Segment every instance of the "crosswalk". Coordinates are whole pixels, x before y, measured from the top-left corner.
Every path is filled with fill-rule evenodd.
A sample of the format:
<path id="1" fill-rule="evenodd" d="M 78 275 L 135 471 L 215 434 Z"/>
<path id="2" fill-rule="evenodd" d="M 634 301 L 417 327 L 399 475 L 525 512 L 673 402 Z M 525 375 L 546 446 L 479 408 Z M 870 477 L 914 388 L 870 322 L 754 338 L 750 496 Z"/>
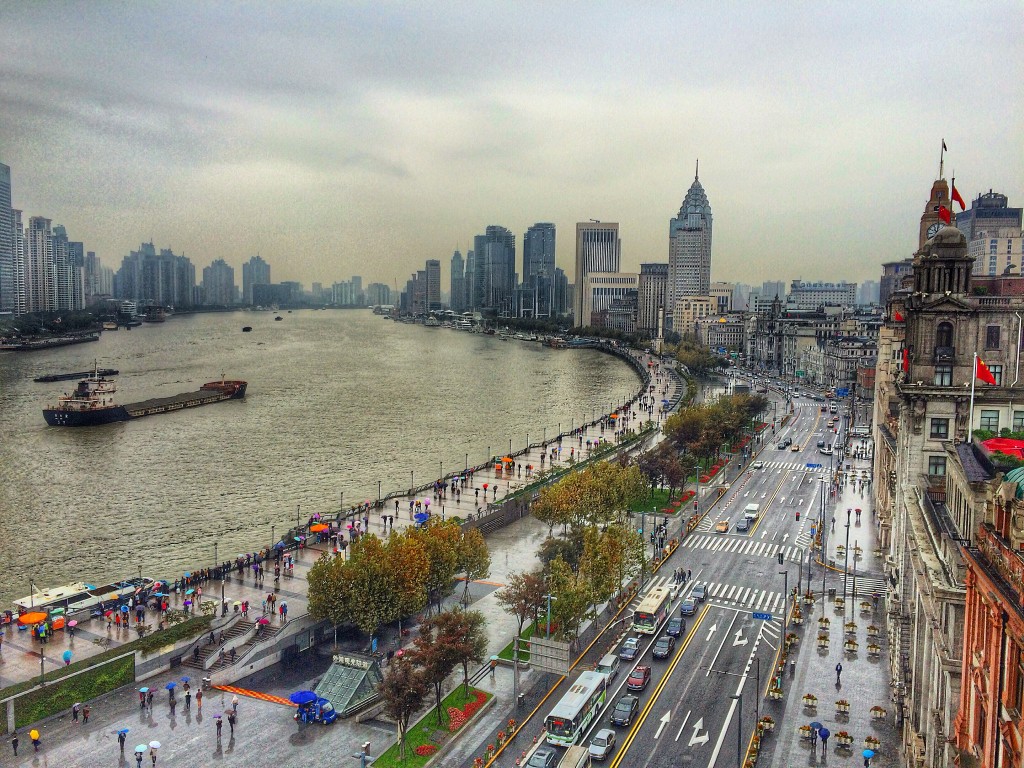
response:
<path id="1" fill-rule="evenodd" d="M 771 469 L 797 471 L 812 471 L 807 468 L 806 464 L 802 463 L 778 461 L 763 461 L 764 469 Z M 828 462 L 824 461 L 824 468 L 827 469 Z M 813 471 L 820 472 L 820 468 Z"/>
<path id="2" fill-rule="evenodd" d="M 754 611 L 775 612 L 781 609 L 783 604 L 783 591 L 765 590 L 752 587 L 743 587 L 725 583 L 700 581 L 707 586 L 707 601 Z M 672 576 L 654 577 L 650 585 L 651 589 L 661 586 L 669 586 L 672 581 Z M 680 594 L 685 596 L 697 581 L 682 585 Z M 635 597 L 633 606 L 634 610 L 646 593 Z"/>
<path id="3" fill-rule="evenodd" d="M 779 545 L 768 542 L 758 541 L 744 537 L 731 537 L 700 535 L 691 535 L 684 540 L 681 546 L 685 548 L 698 549 L 709 551 L 734 553 L 771 558 L 776 558 L 779 553 L 783 553 L 784 560 L 794 562 L 801 562 L 801 556 L 804 551 L 804 547 L 792 545 Z"/>

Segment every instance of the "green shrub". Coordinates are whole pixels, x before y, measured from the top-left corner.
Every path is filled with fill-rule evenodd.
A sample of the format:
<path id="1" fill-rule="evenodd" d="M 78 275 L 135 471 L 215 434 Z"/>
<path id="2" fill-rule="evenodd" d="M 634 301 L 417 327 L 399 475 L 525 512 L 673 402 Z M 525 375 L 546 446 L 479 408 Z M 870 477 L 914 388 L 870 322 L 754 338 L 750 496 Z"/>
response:
<path id="1" fill-rule="evenodd" d="M 15 701 L 15 725 L 20 728 L 39 721 L 64 710 L 68 710 L 77 702 L 85 702 L 134 681 L 135 677 L 135 660 L 133 654 L 128 657 L 108 662 L 96 669 L 67 678 L 29 692 Z"/>

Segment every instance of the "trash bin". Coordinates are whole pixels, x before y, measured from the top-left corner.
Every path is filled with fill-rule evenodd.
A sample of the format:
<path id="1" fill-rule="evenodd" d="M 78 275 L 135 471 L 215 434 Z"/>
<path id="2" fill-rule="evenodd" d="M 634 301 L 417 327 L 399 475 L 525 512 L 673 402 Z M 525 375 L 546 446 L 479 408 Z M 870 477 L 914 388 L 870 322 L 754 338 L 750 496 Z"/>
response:
<path id="1" fill-rule="evenodd" d="M 830 588 L 829 587 L 828 592 L 829 599 L 834 599 L 836 596 L 836 588 Z"/>
<path id="2" fill-rule="evenodd" d="M 521 693 L 519 693 L 517 699 L 517 706 L 522 707 L 525 703 L 525 694 Z"/>

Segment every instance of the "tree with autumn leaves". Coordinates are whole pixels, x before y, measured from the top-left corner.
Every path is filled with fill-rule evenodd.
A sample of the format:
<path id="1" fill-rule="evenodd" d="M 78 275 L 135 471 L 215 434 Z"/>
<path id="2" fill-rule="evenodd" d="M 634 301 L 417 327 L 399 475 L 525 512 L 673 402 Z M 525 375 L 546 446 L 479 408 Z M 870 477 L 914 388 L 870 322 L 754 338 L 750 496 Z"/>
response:
<path id="1" fill-rule="evenodd" d="M 648 484 L 642 472 L 635 466 L 624 466 L 618 463 L 605 461 L 597 463 L 577 472 L 570 473 L 558 482 L 541 490 L 531 509 L 533 516 L 547 524 L 551 535 L 556 526 L 579 528 L 611 522 L 632 505 L 647 496 Z"/>

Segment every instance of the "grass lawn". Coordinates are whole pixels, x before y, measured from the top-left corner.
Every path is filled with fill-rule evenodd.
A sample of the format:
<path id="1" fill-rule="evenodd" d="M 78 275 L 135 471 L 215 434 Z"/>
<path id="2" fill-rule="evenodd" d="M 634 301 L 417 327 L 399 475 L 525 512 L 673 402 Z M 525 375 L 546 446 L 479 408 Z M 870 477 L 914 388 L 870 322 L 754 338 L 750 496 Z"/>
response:
<path id="1" fill-rule="evenodd" d="M 668 507 L 671 500 L 667 489 L 654 489 L 650 497 L 648 497 L 634 504 L 630 508 L 633 512 L 638 513 L 645 511 L 649 513 L 656 508 L 660 514 L 662 510 Z M 682 489 L 676 488 L 674 498 L 678 499 L 682 493 Z M 696 478 L 690 477 L 686 482 L 690 482 Z"/>
<path id="2" fill-rule="evenodd" d="M 457 732 L 493 694 L 469 686 L 469 697 L 463 696 L 463 686 L 459 685 L 442 701 L 443 725 L 438 725 L 436 709 L 430 708 L 408 731 L 406 741 L 406 755 L 404 761 L 399 758 L 399 748 L 397 742 L 372 762 L 378 768 L 420 768 L 435 754 L 436 750 L 423 755 L 417 754 L 416 748 L 425 745 L 432 745 L 438 748 L 448 740 L 454 737 Z M 450 706 L 459 709 L 469 716 L 452 731 L 448 710 Z M 465 712 L 467 705 L 472 709 L 469 713 Z M 428 706 L 434 701 L 431 695 Z"/>

